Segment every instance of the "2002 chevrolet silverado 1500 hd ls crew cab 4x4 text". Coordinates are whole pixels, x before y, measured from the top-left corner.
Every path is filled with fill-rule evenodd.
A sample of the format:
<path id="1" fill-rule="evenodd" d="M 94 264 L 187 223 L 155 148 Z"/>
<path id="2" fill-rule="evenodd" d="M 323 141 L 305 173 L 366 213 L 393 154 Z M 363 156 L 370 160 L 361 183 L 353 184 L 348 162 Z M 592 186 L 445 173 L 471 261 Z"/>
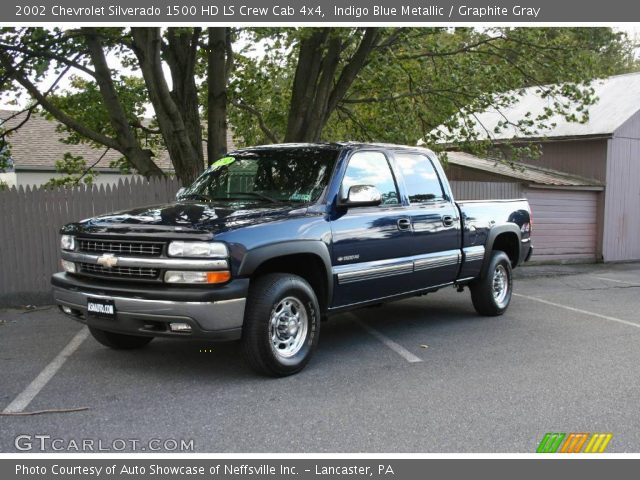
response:
<path id="1" fill-rule="evenodd" d="M 438 290 L 444 286 L 469 287 L 475 309 L 482 315 L 501 315 L 508 307 L 512 294 L 512 269 L 531 256 L 530 211 L 526 200 L 468 201 L 456 203 L 439 161 L 431 151 L 415 147 L 352 143 L 275 145 L 238 150 L 213 163 L 192 185 L 178 193 L 177 202 L 102 215 L 61 228 L 62 270 L 52 277 L 54 297 L 64 312 L 87 324 L 96 340 L 114 349 L 143 347 L 155 336 L 217 340 L 239 340 L 249 364 L 259 372 L 280 377 L 298 372 L 306 365 L 318 343 L 321 321 L 331 314 Z"/>

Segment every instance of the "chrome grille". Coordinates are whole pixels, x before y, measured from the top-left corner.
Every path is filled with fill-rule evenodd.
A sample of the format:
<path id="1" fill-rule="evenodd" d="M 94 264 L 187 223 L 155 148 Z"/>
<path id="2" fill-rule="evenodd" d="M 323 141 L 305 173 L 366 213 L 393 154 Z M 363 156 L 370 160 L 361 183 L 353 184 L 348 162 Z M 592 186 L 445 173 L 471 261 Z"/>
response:
<path id="1" fill-rule="evenodd" d="M 126 241 L 78 238 L 77 240 L 79 251 L 93 253 L 107 253 L 120 254 L 134 256 L 149 256 L 156 257 L 161 255 L 164 244 L 159 242 Z"/>
<path id="2" fill-rule="evenodd" d="M 142 267 L 117 267 L 108 268 L 100 265 L 87 263 L 79 263 L 80 272 L 90 275 L 127 278 L 136 279 L 157 279 L 159 274 L 159 269 Z"/>

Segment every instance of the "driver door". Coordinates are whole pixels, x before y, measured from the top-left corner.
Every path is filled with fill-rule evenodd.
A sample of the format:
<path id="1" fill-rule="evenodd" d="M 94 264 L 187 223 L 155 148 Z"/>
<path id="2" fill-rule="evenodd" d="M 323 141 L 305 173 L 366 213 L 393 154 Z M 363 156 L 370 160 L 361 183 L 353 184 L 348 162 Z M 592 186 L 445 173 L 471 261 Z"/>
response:
<path id="1" fill-rule="evenodd" d="M 342 180 L 340 196 L 345 199 L 350 187 L 356 185 L 372 185 L 381 193 L 382 202 L 379 206 L 351 207 L 342 212 L 331 223 L 333 241 L 332 260 L 335 289 L 333 299 L 333 308 L 370 301 L 410 290 L 413 262 L 405 257 L 411 256 L 412 242 L 412 233 L 410 216 L 406 207 L 401 204 L 396 181 L 386 154 L 378 150 L 361 150 L 353 153 L 350 158 Z"/>

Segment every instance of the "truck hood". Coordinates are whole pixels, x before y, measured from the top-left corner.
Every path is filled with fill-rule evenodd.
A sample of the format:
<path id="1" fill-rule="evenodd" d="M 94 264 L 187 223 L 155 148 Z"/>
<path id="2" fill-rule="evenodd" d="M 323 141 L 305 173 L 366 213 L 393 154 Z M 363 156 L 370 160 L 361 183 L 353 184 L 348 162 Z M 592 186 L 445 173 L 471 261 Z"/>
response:
<path id="1" fill-rule="evenodd" d="M 97 216 L 66 227 L 62 231 L 81 233 L 123 233 L 140 232 L 145 234 L 175 232 L 186 232 L 215 234 L 234 229 L 306 214 L 307 206 L 284 204 L 242 203 L 235 202 L 219 203 L 180 201 L 172 203 L 136 208 Z"/>

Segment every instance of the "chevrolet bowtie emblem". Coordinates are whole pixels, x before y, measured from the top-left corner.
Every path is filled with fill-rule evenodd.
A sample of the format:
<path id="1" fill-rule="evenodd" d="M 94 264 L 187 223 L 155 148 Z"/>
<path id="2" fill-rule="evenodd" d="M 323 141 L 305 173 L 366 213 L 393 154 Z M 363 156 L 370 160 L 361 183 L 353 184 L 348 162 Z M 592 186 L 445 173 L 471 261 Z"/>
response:
<path id="1" fill-rule="evenodd" d="M 107 268 L 111 268 L 117 265 L 118 261 L 117 257 L 116 257 L 112 254 L 104 254 L 98 258 L 96 263 Z"/>

